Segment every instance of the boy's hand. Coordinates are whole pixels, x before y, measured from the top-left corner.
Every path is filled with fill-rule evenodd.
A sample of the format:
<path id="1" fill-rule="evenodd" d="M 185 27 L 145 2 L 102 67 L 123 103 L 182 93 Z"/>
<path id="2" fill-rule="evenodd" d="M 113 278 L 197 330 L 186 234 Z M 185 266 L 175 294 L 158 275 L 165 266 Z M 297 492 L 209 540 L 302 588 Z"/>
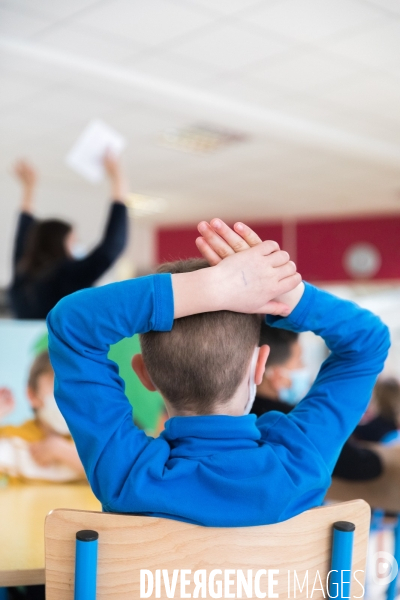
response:
<path id="1" fill-rule="evenodd" d="M 198 230 L 203 236 L 196 239 L 196 244 L 203 257 L 208 261 L 211 266 L 216 265 L 225 258 L 235 253 L 243 251 L 262 243 L 261 239 L 251 228 L 244 224 L 239 222 L 234 225 L 234 231 L 220 219 L 213 219 L 209 224 L 204 221 L 200 222 L 198 226 Z M 293 290 L 275 297 L 276 304 L 275 309 L 280 303 L 289 308 L 289 313 L 287 310 L 280 313 L 275 311 L 268 314 L 281 314 L 285 316 L 291 312 L 298 303 L 302 296 L 304 291 L 304 285 L 301 281 Z M 277 244 L 277 252 L 280 248 Z M 286 252 L 288 259 L 289 262 L 289 256 Z"/>
<path id="2" fill-rule="evenodd" d="M 251 314 L 258 313 L 264 314 L 285 315 L 289 314 L 290 308 L 274 299 L 290 291 L 299 285 L 301 278 L 286 252 L 280 251 L 277 243 L 272 241 L 264 241 L 249 249 L 230 255 L 211 268 L 188 273 L 172 274 L 172 280 L 174 299 L 174 317 L 178 318 L 203 312 L 226 310 Z"/>
<path id="3" fill-rule="evenodd" d="M 0 390 L 0 420 L 13 411 L 15 407 L 15 403 L 13 395 L 10 389 L 3 387 Z"/>

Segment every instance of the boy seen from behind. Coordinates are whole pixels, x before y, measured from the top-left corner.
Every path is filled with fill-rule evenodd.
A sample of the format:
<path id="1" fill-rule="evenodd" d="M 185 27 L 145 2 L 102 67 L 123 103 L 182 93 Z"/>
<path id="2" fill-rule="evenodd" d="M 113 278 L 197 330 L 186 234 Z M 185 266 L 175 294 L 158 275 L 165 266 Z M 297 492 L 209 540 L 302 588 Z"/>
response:
<path id="1" fill-rule="evenodd" d="M 237 223 L 235 232 L 217 219 L 210 224 L 202 222 L 197 245 L 208 262 L 186 261 L 163 266 L 158 274 L 79 292 L 63 299 L 48 316 L 51 360 L 56 374 L 55 397 L 73 435 L 91 487 L 106 511 L 134 513 L 171 518 L 211 526 L 247 526 L 279 522 L 322 503 L 338 454 L 364 411 L 377 376 L 383 366 L 389 346 L 388 330 L 377 317 L 353 304 L 302 283 L 295 266 L 275 242 L 261 242 L 249 228 Z M 249 413 L 268 358 L 269 346 L 258 347 L 261 319 L 266 313 L 269 325 L 298 332 L 310 330 L 323 337 L 331 351 L 308 395 L 289 415 L 269 412 L 258 419 Z M 136 333 L 141 334 L 142 355 L 134 356 L 133 367 L 146 388 L 160 390 L 170 417 L 157 440 L 134 427 L 130 406 L 115 364 L 106 359 L 110 345 Z"/>

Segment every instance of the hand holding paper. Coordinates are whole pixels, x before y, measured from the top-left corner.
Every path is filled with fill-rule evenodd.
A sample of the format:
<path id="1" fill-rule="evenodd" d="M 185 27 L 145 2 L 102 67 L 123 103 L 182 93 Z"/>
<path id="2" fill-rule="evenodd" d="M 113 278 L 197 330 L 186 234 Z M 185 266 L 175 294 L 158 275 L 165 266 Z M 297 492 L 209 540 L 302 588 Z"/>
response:
<path id="1" fill-rule="evenodd" d="M 98 183 L 103 179 L 105 174 L 104 163 L 105 156 L 109 154 L 115 157 L 119 156 L 126 145 L 126 141 L 122 135 L 101 120 L 93 120 L 87 126 L 67 156 L 66 161 L 67 165 L 77 172 L 89 181 L 93 183 Z"/>

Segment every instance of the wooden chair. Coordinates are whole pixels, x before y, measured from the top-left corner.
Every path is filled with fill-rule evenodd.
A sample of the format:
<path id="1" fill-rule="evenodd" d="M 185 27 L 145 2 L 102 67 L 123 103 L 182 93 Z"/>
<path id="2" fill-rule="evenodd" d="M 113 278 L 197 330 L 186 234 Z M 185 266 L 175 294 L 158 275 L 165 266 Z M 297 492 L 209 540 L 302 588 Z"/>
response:
<path id="1" fill-rule="evenodd" d="M 155 589 L 149 597 L 167 598 L 162 571 L 167 570 L 171 581 L 174 569 L 189 570 L 186 592 L 193 594 L 194 584 L 193 577 L 194 571 L 205 570 L 208 578 L 215 568 L 223 571 L 215 578 L 222 580 L 227 576 L 225 570 L 233 570 L 228 576 L 234 583 L 228 590 L 236 596 L 235 572 L 241 570 L 246 578 L 250 568 L 254 577 L 257 572 L 264 570 L 259 579 L 260 589 L 266 593 L 266 597 L 277 597 L 268 593 L 268 580 L 273 577 L 271 590 L 281 598 L 304 598 L 311 597 L 315 600 L 326 597 L 326 579 L 331 567 L 332 525 L 338 521 L 354 523 L 355 529 L 352 539 L 352 566 L 353 574 L 350 598 L 361 597 L 366 559 L 370 519 L 370 508 L 363 500 L 356 501 L 316 508 L 279 524 L 244 528 L 220 528 L 206 527 L 160 518 L 59 509 L 48 514 L 45 524 L 45 564 L 46 600 L 73 600 L 75 563 L 76 535 L 80 530 L 93 530 L 99 533 L 97 567 L 97 594 L 96 599 L 129 600 L 140 597 L 140 570 L 149 570 L 156 577 L 156 571 L 160 570 L 160 595 L 156 596 Z M 182 598 L 179 580 L 174 598 Z M 325 591 L 315 591 L 322 587 L 317 579 L 317 571 Z M 295 597 L 294 592 L 295 574 L 297 579 Z M 305 578 L 308 570 L 308 592 Z M 269 570 L 276 570 L 280 573 L 270 574 Z M 340 549 L 336 544 L 336 556 Z M 303 591 L 298 589 L 304 582 Z M 207 598 L 211 597 L 207 588 Z M 224 590 L 221 597 L 226 597 Z M 290 580 L 290 595 L 288 590 Z"/>

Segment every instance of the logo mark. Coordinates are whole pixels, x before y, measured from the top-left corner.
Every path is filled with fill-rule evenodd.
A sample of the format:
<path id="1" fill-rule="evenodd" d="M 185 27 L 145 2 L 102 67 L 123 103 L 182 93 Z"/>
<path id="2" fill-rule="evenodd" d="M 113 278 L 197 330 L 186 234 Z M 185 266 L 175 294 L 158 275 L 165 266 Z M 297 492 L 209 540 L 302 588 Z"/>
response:
<path id="1" fill-rule="evenodd" d="M 374 583 L 381 586 L 387 585 L 394 580 L 397 575 L 398 571 L 398 565 L 396 559 L 389 553 L 383 551 L 379 551 L 373 555 L 373 561 L 372 578 Z"/>

